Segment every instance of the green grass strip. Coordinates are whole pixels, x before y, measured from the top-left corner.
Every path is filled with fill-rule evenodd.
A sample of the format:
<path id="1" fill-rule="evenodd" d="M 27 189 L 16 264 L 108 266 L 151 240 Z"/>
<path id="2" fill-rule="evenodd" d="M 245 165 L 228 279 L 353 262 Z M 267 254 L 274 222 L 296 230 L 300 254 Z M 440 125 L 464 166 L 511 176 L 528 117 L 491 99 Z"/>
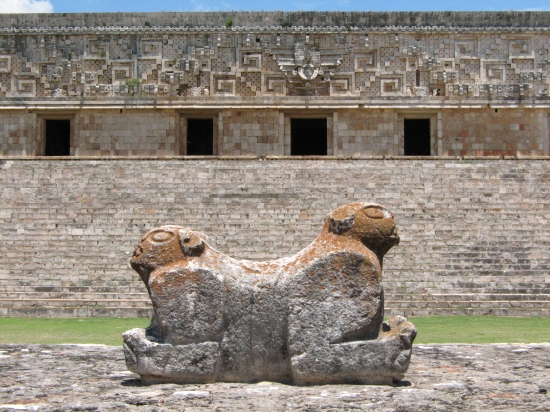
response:
<path id="1" fill-rule="evenodd" d="M 550 317 L 537 317 L 525 318 L 481 316 L 433 316 L 429 317 L 412 317 L 408 319 L 416 326 L 418 333 L 415 344 L 443 343 L 535 343 L 550 342 Z M 143 328 L 149 326 L 149 319 L 141 318 L 20 318 L 0 317 L 0 343 L 39 344 L 59 344 L 64 343 L 101 344 L 118 346 L 122 344 L 121 334 L 128 329 L 139 327 Z"/>
<path id="2" fill-rule="evenodd" d="M 409 319 L 417 328 L 417 336 L 415 343 L 427 344 L 432 343 L 470 343 L 474 344 L 493 343 L 535 343 L 550 342 L 550 317 L 532 317 L 528 318 L 510 317 L 476 316 L 433 316 L 429 317 L 413 317 Z"/>
<path id="3" fill-rule="evenodd" d="M 41 344 L 59 344 L 66 343 L 93 344 L 100 344 L 122 346 L 122 333 L 133 328 L 143 328 L 149 326 L 150 320 L 145 318 L 25 318 L 5 317 L 0 319 L 0 343 Z"/>

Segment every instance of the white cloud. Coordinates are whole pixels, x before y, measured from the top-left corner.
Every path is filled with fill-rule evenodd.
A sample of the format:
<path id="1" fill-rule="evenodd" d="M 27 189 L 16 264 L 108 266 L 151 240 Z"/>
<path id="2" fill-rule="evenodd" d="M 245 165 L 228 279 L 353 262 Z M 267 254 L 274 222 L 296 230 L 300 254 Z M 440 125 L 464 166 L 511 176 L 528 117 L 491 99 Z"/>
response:
<path id="1" fill-rule="evenodd" d="M 53 12 L 53 6 L 49 0 L 0 0 L 0 13 L 49 13 Z"/>

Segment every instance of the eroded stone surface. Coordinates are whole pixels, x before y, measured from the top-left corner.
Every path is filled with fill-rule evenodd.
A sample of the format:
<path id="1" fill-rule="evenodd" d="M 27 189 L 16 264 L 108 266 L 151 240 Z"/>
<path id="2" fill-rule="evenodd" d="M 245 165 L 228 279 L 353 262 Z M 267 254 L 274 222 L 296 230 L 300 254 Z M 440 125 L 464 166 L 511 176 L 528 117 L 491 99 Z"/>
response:
<path id="1" fill-rule="evenodd" d="M 53 411 L 194 411 L 199 410 L 222 411 L 331 411 L 366 410 L 411 412 L 438 411 L 550 411 L 550 344 L 515 345 L 496 344 L 492 345 L 415 345 L 406 380 L 399 386 L 330 385 L 308 386 L 292 386 L 273 382 L 248 383 L 220 383 L 191 385 L 163 384 L 142 387 L 138 376 L 126 370 L 122 348 L 95 345 L 0 345 L 0 411 L 26 410 Z"/>
<path id="2" fill-rule="evenodd" d="M 391 318 L 383 324 L 384 304 L 382 280 L 383 257 L 390 248 L 399 243 L 398 231 L 391 212 L 382 205 L 358 202 L 338 207 L 327 216 L 321 233 L 311 244 L 294 256 L 266 262 L 256 262 L 234 259 L 217 251 L 207 244 L 205 235 L 179 226 L 164 226 L 150 231 L 143 236 L 130 262 L 144 282 L 153 302 L 154 313 L 151 325 L 147 330 L 134 329 L 124 334 L 124 346 L 128 368 L 141 376 L 145 383 L 174 382 L 249 382 L 267 380 L 301 384 L 338 383 L 391 383 L 402 379 L 410 361 L 412 343 L 416 334 L 414 326 L 401 317 Z"/>

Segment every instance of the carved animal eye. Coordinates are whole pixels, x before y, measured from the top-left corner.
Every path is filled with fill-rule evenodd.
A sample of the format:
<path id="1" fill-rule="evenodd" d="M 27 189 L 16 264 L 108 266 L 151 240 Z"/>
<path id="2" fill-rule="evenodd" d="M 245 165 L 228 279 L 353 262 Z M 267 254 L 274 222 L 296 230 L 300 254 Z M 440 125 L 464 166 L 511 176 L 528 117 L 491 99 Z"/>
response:
<path id="1" fill-rule="evenodd" d="M 150 237 L 153 241 L 158 242 L 165 242 L 175 236 L 173 233 L 165 231 L 158 231 L 151 234 Z"/>
<path id="2" fill-rule="evenodd" d="M 381 219 L 385 217 L 386 217 L 384 213 L 380 209 L 372 207 L 370 207 L 365 209 L 365 213 L 369 218 L 376 219 Z"/>

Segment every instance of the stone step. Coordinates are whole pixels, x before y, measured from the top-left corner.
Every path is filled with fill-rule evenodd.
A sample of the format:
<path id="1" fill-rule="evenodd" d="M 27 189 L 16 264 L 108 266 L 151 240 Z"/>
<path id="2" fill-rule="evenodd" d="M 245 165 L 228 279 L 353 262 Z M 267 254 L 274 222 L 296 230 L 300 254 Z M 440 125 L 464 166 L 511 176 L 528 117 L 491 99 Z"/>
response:
<path id="1" fill-rule="evenodd" d="M 529 307 L 537 306 L 550 308 L 550 295 L 546 294 L 535 295 L 505 294 L 496 295 L 492 294 L 391 294 L 386 296 L 386 306 L 403 307 Z M 0 292 L 0 307 L 29 306 L 75 306 L 79 307 L 89 305 L 95 306 L 102 305 L 118 306 L 125 304 L 132 306 L 138 304 L 151 305 L 148 293 L 137 293 L 133 294 L 115 293 L 67 292 L 12 292 L 8 293 Z"/>
<path id="2" fill-rule="evenodd" d="M 118 293 L 96 292 L 91 291 L 89 292 L 17 292 L 0 292 L 0 299 L 35 299 L 39 300 L 46 299 L 74 299 L 95 300 L 102 299 L 107 300 L 130 299 L 138 299 L 149 300 L 149 297 L 146 291 L 139 293 Z"/>
<path id="3" fill-rule="evenodd" d="M 16 308 L 25 307 L 90 307 L 90 308 L 97 307 L 149 307 L 151 304 L 149 299 L 14 299 L 0 298 L 0 307 Z"/>
<path id="4" fill-rule="evenodd" d="M 387 301 L 467 301 L 550 301 L 550 294 L 494 294 L 472 293 L 457 294 L 457 293 L 448 294 L 434 293 L 426 293 L 420 294 L 416 293 L 400 294 L 386 292 L 385 297 Z"/>
<path id="5" fill-rule="evenodd" d="M 69 318 L 78 317 L 108 317 L 131 318 L 151 318 L 152 314 L 152 308 L 146 306 L 138 307 L 130 307 L 126 306 L 114 307 L 74 307 L 69 306 L 65 307 L 53 307 L 39 306 L 35 307 L 29 306 L 23 306 L 19 307 L 0 307 L 0 316 L 19 317 L 44 317 L 59 318 L 64 317 Z"/>
<path id="6" fill-rule="evenodd" d="M 458 295 L 471 294 L 482 294 L 486 295 L 491 294 L 497 295 L 506 294 L 550 294 L 550 287 L 540 287 L 533 285 L 528 288 L 519 288 L 509 287 L 503 288 L 480 286 L 469 288 L 454 288 L 432 287 L 393 287 L 386 285 L 384 287 L 386 294 L 403 294 L 407 295 L 412 294 L 454 294 Z"/>
<path id="7" fill-rule="evenodd" d="M 408 309 L 402 308 L 396 308 L 389 306 L 384 310 L 385 317 L 394 316 L 398 315 L 407 317 L 416 316 L 502 316 L 525 317 L 532 317 L 536 316 L 545 317 L 550 316 L 550 307 L 544 308 L 412 308 Z"/>
<path id="8" fill-rule="evenodd" d="M 479 308 L 484 309 L 489 308 L 519 308 L 530 309 L 534 308 L 543 309 L 550 309 L 550 300 L 535 300 L 513 301 L 504 300 L 480 301 L 428 301 L 400 300 L 402 301 L 391 300 L 386 301 L 386 307 L 396 309 L 400 308 L 407 309 L 413 309 L 417 308 L 421 309 L 436 308 L 442 309 L 443 308 L 454 308 L 458 309 Z"/>
<path id="9" fill-rule="evenodd" d="M 38 284 L 45 287 L 55 287 L 59 286 L 66 287 L 109 287 L 113 288 L 124 287 L 135 287 L 141 284 L 142 285 L 141 281 L 137 280 L 110 280 L 90 281 L 86 279 L 78 280 L 79 279 L 59 280 L 48 280 L 34 279 L 29 276 L 30 278 L 10 281 L 11 286 L 28 287 L 36 286 Z"/>
<path id="10" fill-rule="evenodd" d="M 386 275 L 384 279 L 385 282 L 400 284 L 401 283 L 412 283 L 437 284 L 442 283 L 451 284 L 455 286 L 479 284 L 490 283 L 498 284 L 519 285 L 524 286 L 528 285 L 532 282 L 549 285 L 548 270 L 535 274 L 534 275 L 531 270 L 520 275 L 516 278 L 509 274 L 502 274 L 498 275 L 490 274 L 482 274 L 478 273 L 471 276 L 465 276 L 458 274 L 451 274 L 441 273 L 439 274 L 429 273 L 425 275 L 413 274 L 408 275 L 400 273 L 398 275 L 394 274 L 391 276 Z"/>
<path id="11" fill-rule="evenodd" d="M 444 294 L 426 293 L 422 294 L 414 293 L 404 294 L 386 293 L 386 301 L 458 301 L 462 302 L 475 301 L 550 301 L 550 294 L 481 294 L 477 293 L 463 294 Z M 30 291 L 22 291 L 0 292 L 0 299 L 34 299 L 38 300 L 49 299 L 110 300 L 129 299 L 135 299 L 150 300 L 146 290 L 138 293 L 132 292 L 123 293 L 117 292 L 97 292 L 93 290 L 83 292 L 79 291 L 46 291 L 42 292 Z"/>
<path id="12" fill-rule="evenodd" d="M 0 316 L 21 317 L 50 317 L 54 318 L 67 317 L 114 317 L 135 318 L 140 317 L 151 318 L 153 308 L 147 307 L 70 307 L 22 306 L 20 307 L 0 307 Z M 463 316 L 467 315 L 480 316 L 514 316 L 521 317 L 544 316 L 550 316 L 550 306 L 545 308 L 525 308 L 521 307 L 515 308 L 452 308 L 448 307 L 420 308 L 396 308 L 389 304 L 385 310 L 385 317 L 398 315 L 407 317 L 416 316 Z"/>
<path id="13" fill-rule="evenodd" d="M 28 287 L 20 288 L 7 286 L 0 289 L 0 299 L 71 299 L 148 299 L 148 295 L 144 285 L 137 288 L 122 290 L 118 288 L 103 287 L 99 288 L 93 287 Z M 485 301 L 494 300 L 499 301 L 518 300 L 522 301 L 529 300 L 550 300 L 550 293 L 471 293 L 434 293 L 431 291 L 425 291 L 421 294 L 416 291 L 407 291 L 395 292 L 386 288 L 385 296 L 387 301 L 393 300 L 422 301 Z"/>
<path id="14" fill-rule="evenodd" d="M 427 286 L 422 284 L 410 284 L 402 287 L 402 283 L 398 284 L 385 284 L 386 295 L 416 295 L 420 294 L 439 295 L 488 295 L 492 294 L 497 295 L 508 294 L 512 295 L 535 294 L 539 295 L 544 294 L 550 295 L 550 284 L 538 284 L 528 283 L 529 287 L 518 287 L 508 282 L 507 287 L 481 286 L 477 284 L 467 287 L 460 288 L 456 287 L 440 287 L 449 285 L 444 284 Z M 52 285 L 44 285 L 36 286 L 36 282 L 28 285 L 20 285 L 8 284 L 0 285 L 0 292 L 11 293 L 38 292 L 58 292 L 75 293 L 79 292 L 100 293 L 116 293 L 120 294 L 133 293 L 146 293 L 145 286 L 140 282 L 134 282 L 125 286 L 115 285 L 62 285 L 58 284 Z"/>
<path id="15" fill-rule="evenodd" d="M 24 286 L 4 285 L 0 286 L 0 292 L 9 293 L 26 293 L 30 292 L 45 293 L 116 293 L 120 294 L 133 293 L 147 293 L 145 286 L 141 283 L 135 283 L 137 285 L 112 287 L 113 286 L 59 286 L 61 285 L 53 286 L 34 286 L 36 285 L 28 286 Z"/>

